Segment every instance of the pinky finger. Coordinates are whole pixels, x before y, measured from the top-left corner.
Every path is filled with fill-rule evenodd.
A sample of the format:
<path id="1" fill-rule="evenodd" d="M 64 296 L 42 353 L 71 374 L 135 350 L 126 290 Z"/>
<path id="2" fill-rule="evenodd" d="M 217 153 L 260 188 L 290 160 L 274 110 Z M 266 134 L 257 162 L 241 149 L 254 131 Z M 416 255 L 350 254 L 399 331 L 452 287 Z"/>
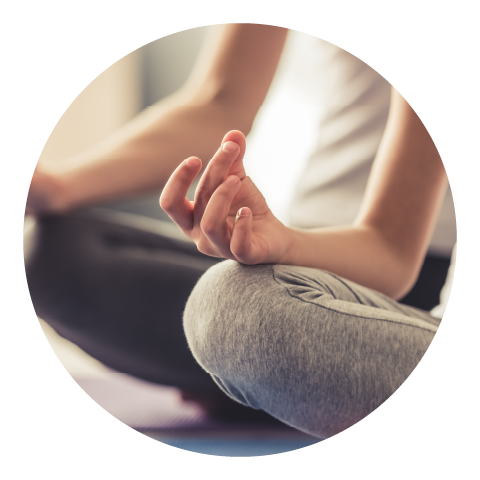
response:
<path id="1" fill-rule="evenodd" d="M 255 264 L 256 262 L 255 247 L 252 241 L 252 211 L 247 207 L 243 207 L 238 211 L 230 243 L 230 247 L 231 251 L 238 261 L 245 264 Z"/>

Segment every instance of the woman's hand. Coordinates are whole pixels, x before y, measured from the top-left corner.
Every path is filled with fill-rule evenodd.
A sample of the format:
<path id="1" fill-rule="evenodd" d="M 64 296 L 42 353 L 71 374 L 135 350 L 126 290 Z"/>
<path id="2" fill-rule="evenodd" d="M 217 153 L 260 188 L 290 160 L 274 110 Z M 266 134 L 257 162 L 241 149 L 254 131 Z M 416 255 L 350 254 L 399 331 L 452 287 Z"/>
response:
<path id="1" fill-rule="evenodd" d="M 245 152 L 245 137 L 240 131 L 231 131 L 224 138 L 220 147 L 208 165 L 198 185 L 193 203 L 186 198 L 186 194 L 192 182 L 201 170 L 202 161 L 195 157 L 191 157 L 180 164 L 168 181 L 160 198 L 160 205 L 185 234 L 195 242 L 200 252 L 211 256 L 231 259 L 249 265 L 264 263 L 281 263 L 289 248 L 290 232 L 272 213 L 268 207 L 263 196 L 245 172 L 242 160 Z"/>
<path id="2" fill-rule="evenodd" d="M 67 203 L 65 200 L 65 189 L 59 178 L 52 174 L 37 168 L 33 175 L 28 194 L 26 205 L 26 214 L 33 214 L 52 213 L 62 211 L 67 208 Z"/>

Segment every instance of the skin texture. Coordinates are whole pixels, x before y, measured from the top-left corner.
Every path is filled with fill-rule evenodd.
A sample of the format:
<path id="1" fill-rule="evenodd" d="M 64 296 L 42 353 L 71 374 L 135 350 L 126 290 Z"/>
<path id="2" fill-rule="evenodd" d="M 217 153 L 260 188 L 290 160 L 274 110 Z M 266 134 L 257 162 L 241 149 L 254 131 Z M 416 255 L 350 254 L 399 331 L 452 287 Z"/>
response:
<path id="1" fill-rule="evenodd" d="M 201 252 L 211 256 L 227 258 L 248 264 L 267 263 L 276 263 L 287 248 L 286 227 L 274 217 L 261 193 L 246 174 L 242 162 L 245 151 L 245 138 L 240 131 L 231 131 L 224 138 L 220 147 L 210 162 L 198 185 L 194 201 L 190 202 L 185 196 L 190 185 L 201 169 L 201 160 L 193 156 L 183 162 L 172 175 L 164 190 L 160 199 L 160 205 L 182 230 L 188 236 L 196 243 Z"/>
<path id="2" fill-rule="evenodd" d="M 59 212 L 95 203 L 140 195 L 160 192 L 170 176 L 181 161 L 194 153 L 205 159 L 212 158 L 225 132 L 236 128 L 247 134 L 268 91 L 284 45 L 288 30 L 264 25 L 230 24 L 215 28 L 211 37 L 206 42 L 189 79 L 180 90 L 145 110 L 130 122 L 99 144 L 54 166 L 39 164 L 34 173 L 26 205 L 26 213 Z"/>
<path id="3" fill-rule="evenodd" d="M 53 168 L 39 165 L 33 175 L 26 208 L 27 213 L 59 212 L 99 202 L 160 191 L 167 182 L 160 204 L 198 246 L 199 250 L 209 255 L 233 259 L 247 264 L 276 263 L 305 266 L 327 270 L 396 298 L 400 298 L 413 285 L 423 260 L 447 182 L 442 163 L 430 136 L 415 113 L 398 93 L 393 92 L 390 119 L 374 166 L 361 213 L 354 224 L 343 227 L 303 230 L 287 228 L 274 217 L 260 193 L 243 169 L 242 159 L 245 152 L 245 139 L 241 132 L 248 133 L 271 83 L 288 30 L 263 25 L 232 24 L 219 27 L 205 47 L 189 80 L 178 92 L 145 111 L 102 143 Z M 205 174 L 201 181 L 193 205 L 185 199 L 186 187 L 206 167 Z M 238 152 L 214 152 L 220 142 L 238 144 Z M 194 153 L 199 156 L 181 162 Z M 212 167 L 207 167 L 209 158 L 213 158 Z"/>
<path id="4" fill-rule="evenodd" d="M 426 251 L 447 183 L 444 168 L 434 144 L 422 123 L 408 104 L 397 92 L 393 90 L 391 112 L 383 140 L 374 165 L 361 211 L 354 225 L 342 227 L 303 230 L 286 227 L 274 217 L 260 192 L 246 174 L 242 161 L 245 151 L 245 137 L 238 131 L 229 132 L 203 174 L 192 203 L 185 198 L 188 188 L 201 169 L 201 160 L 193 156 L 181 164 L 172 175 L 161 196 L 160 205 L 188 236 L 196 243 L 199 250 L 208 255 L 236 260 L 247 265 L 269 263 L 304 266 L 327 270 L 398 299 L 410 289 L 416 278 Z"/>

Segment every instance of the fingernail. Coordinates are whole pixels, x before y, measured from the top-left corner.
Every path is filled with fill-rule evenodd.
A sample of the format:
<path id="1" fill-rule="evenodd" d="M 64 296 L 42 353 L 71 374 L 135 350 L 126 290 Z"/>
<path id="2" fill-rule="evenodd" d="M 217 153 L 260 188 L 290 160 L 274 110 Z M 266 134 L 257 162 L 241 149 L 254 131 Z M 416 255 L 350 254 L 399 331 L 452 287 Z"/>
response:
<path id="1" fill-rule="evenodd" d="M 186 164 L 191 167 L 197 167 L 199 163 L 199 159 L 194 157 L 193 157 L 186 159 Z"/>
<path id="2" fill-rule="evenodd" d="M 247 208 L 243 207 L 238 210 L 235 220 L 236 223 L 239 218 L 239 217 L 244 216 L 248 216 L 249 212 L 249 210 Z"/>
<path id="3" fill-rule="evenodd" d="M 235 185 L 239 182 L 239 178 L 237 176 L 231 175 L 233 176 L 228 177 L 225 183 L 229 185 Z"/>
<path id="4" fill-rule="evenodd" d="M 240 148 L 239 145 L 234 142 L 230 141 L 228 141 L 224 143 L 222 147 L 222 150 L 228 153 L 233 153 L 237 151 Z"/>

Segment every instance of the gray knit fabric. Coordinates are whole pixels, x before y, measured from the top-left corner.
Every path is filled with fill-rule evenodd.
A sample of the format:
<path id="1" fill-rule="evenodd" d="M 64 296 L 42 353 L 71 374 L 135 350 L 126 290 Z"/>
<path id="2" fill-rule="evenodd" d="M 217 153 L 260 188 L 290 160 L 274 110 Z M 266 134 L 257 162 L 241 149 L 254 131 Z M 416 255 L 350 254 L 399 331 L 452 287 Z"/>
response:
<path id="1" fill-rule="evenodd" d="M 286 423 L 306 432 L 322 438 L 336 434 L 363 418 L 384 402 L 406 379 L 421 359 L 433 338 L 440 321 L 425 312 L 398 303 L 386 296 L 324 271 L 301 267 L 278 265 L 245 266 L 233 261 L 224 261 L 209 269 L 200 279 L 189 298 L 184 315 L 184 327 L 189 345 L 196 359 L 226 394 L 244 405 L 263 410 Z"/>

